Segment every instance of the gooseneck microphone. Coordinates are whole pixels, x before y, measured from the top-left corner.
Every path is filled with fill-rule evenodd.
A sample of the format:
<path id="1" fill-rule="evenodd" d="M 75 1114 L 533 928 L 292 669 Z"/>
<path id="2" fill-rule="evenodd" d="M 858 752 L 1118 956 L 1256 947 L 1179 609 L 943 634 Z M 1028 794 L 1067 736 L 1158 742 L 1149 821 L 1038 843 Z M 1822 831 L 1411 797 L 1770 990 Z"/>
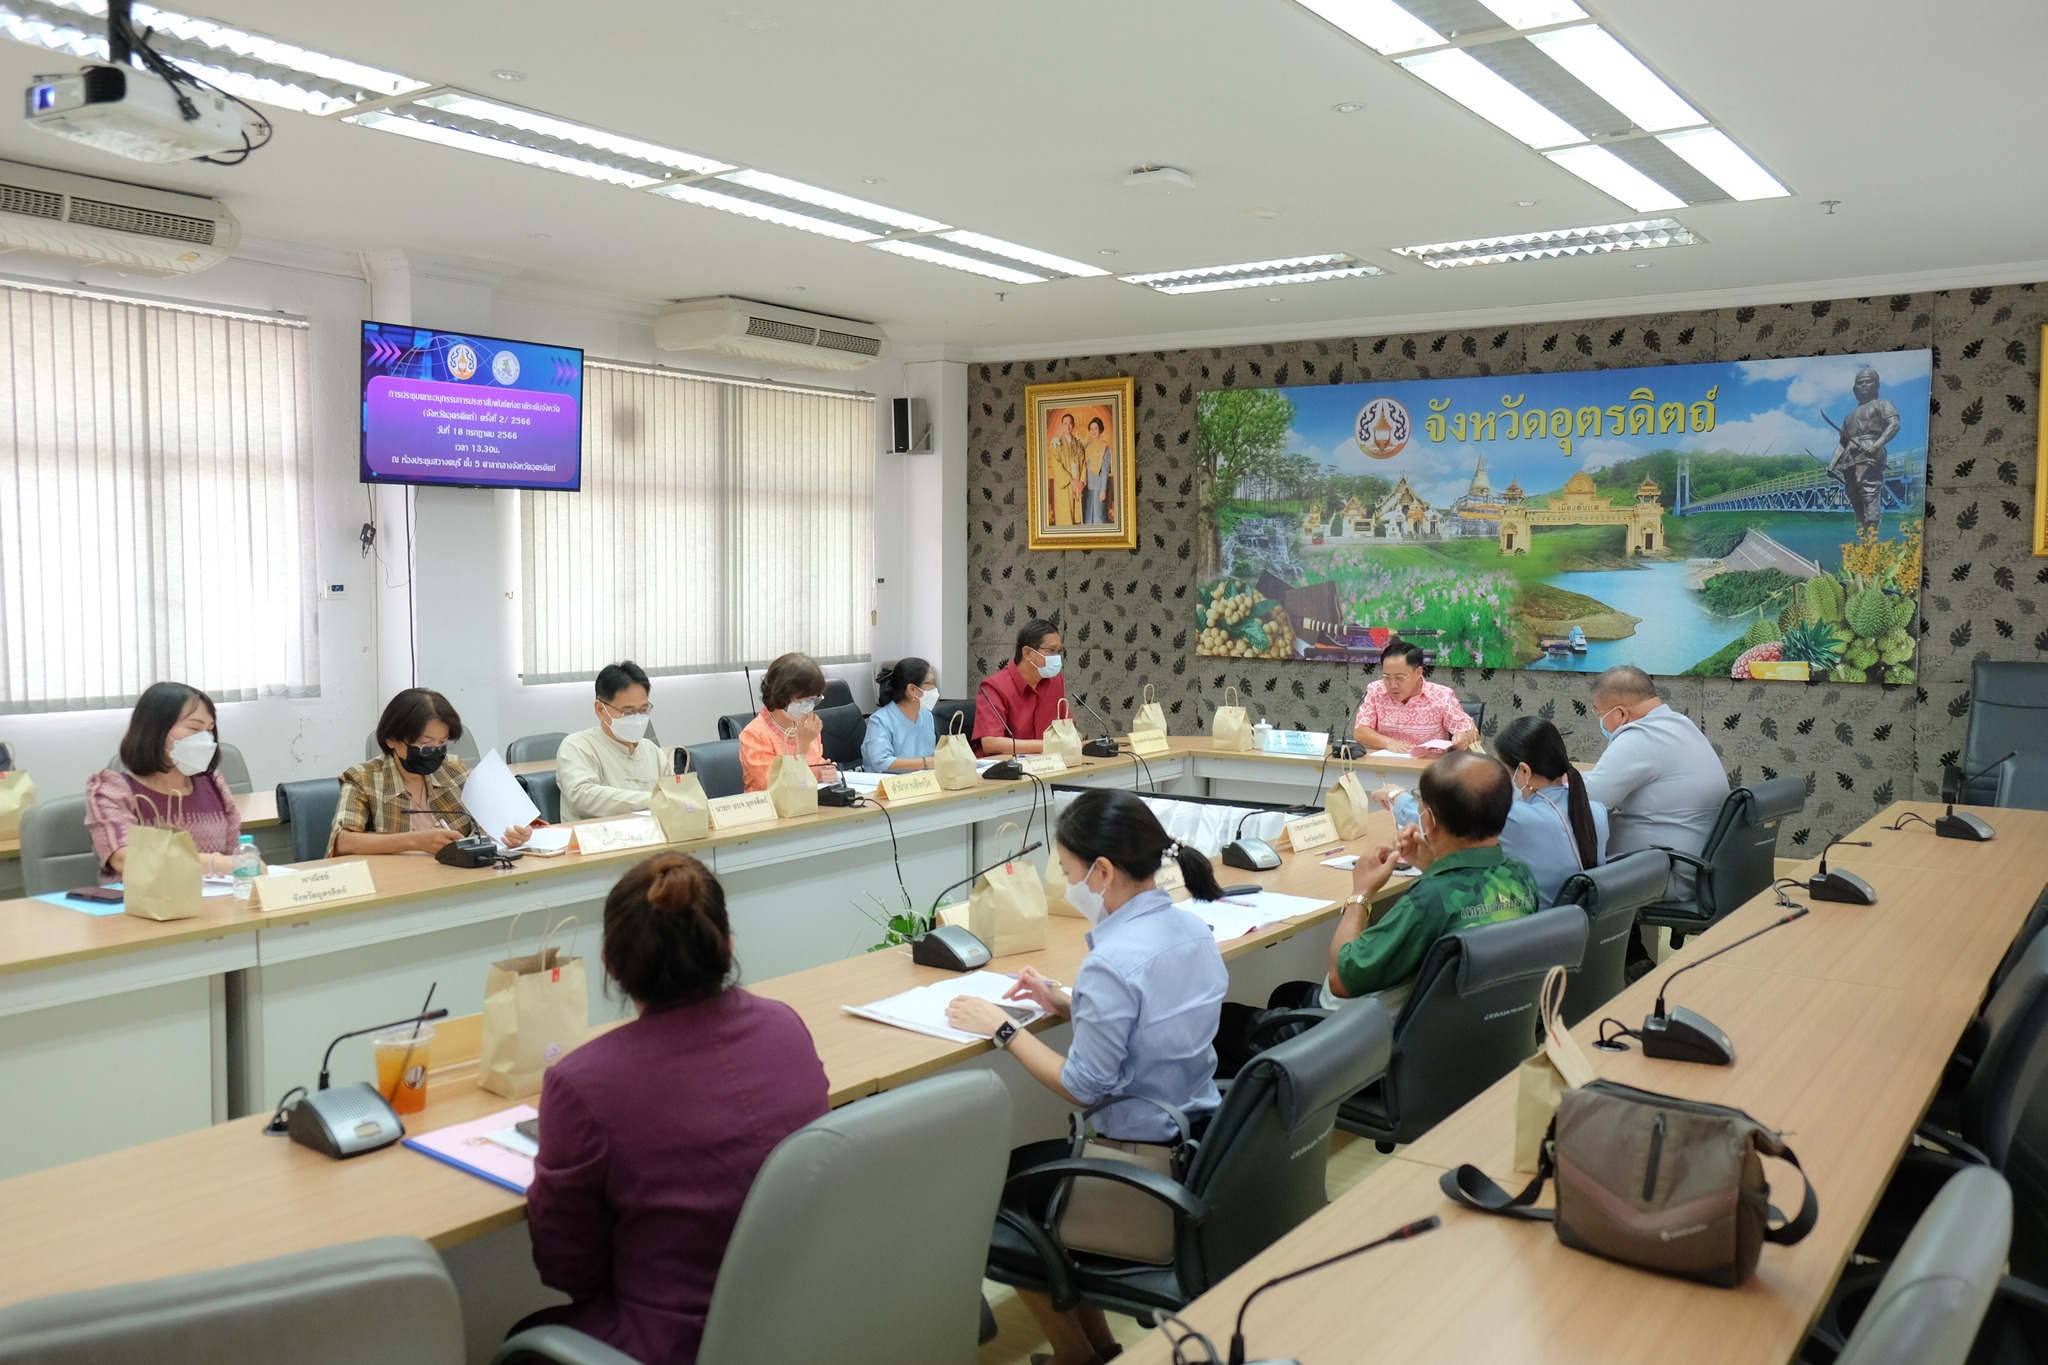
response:
<path id="1" fill-rule="evenodd" d="M 1010 755 L 998 761 L 982 772 L 981 776 L 988 780 L 1009 781 L 1020 780 L 1024 775 L 1021 759 L 1015 750 L 1016 738 L 1002 709 L 997 707 L 996 716 L 1013 745 Z"/>
<path id="2" fill-rule="evenodd" d="M 344 1033 L 333 1040 L 324 1054 L 319 1072 L 316 1089 L 323 1091 L 330 1088 L 330 1065 L 332 1052 L 339 1042 L 352 1038 L 381 1032 L 411 1024 L 429 1022 L 447 1017 L 449 1013 L 446 1007 L 370 1027 Z"/>
<path id="3" fill-rule="evenodd" d="M 1115 758 L 1122 752 L 1114 738 L 1114 727 L 1079 694 L 1067 694 L 1084 708 L 1102 729 L 1100 737 L 1083 744 L 1083 756 L 1101 758 Z"/>
<path id="4" fill-rule="evenodd" d="M 1274 1287 L 1321 1270 L 1391 1243 L 1410 1240 L 1441 1226 L 1440 1217 L 1431 1216 L 1404 1225 L 1375 1240 L 1266 1281 L 1252 1290 L 1240 1305 L 1229 1348 L 1229 1365 L 1247 1365 L 1243 1329 L 1246 1313 L 1252 1302 L 1261 1294 Z M 1298 1365 L 1299 1362 L 1255 1361 L 1250 1365 Z"/>
<path id="5" fill-rule="evenodd" d="M 1995 829 L 1979 817 L 1968 812 L 1956 813 L 1954 800 L 1947 804 L 1947 813 L 1934 822 L 1935 834 L 1940 837 L 1982 842 L 1995 838 Z M 1959 794 L 1967 788 L 1968 784 L 1990 773 L 2017 756 L 2017 751 L 2008 751 L 2004 756 L 1965 776 L 1958 781 L 1956 789 Z"/>
<path id="6" fill-rule="evenodd" d="M 1868 882 L 1852 873 L 1840 870 L 1829 872 L 1826 853 L 1839 846 L 1872 847 L 1872 840 L 1836 839 L 1828 843 L 1821 852 L 1817 873 L 1805 883 L 1808 894 L 1815 900 L 1864 905 L 1876 904 L 1877 894 Z"/>
<path id="7" fill-rule="evenodd" d="M 1639 1034 L 1646 1057 L 1714 1065 L 1731 1065 L 1735 1058 L 1734 1048 L 1726 1034 L 1702 1016 L 1681 1006 L 1673 1009 L 1667 1014 L 1665 996 L 1676 977 L 1811 913 L 1802 905 L 1774 922 L 1672 972 L 1661 985 L 1652 1014 L 1646 1018 Z"/>

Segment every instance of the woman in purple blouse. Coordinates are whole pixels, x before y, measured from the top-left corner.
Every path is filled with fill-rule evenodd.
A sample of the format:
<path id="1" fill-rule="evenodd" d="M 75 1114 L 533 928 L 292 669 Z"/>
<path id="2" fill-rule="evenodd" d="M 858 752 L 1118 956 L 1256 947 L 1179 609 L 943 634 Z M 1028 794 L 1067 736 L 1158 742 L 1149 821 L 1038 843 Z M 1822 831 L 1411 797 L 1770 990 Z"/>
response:
<path id="1" fill-rule="evenodd" d="M 104 882 L 119 879 L 125 861 L 128 830 L 137 825 L 177 828 L 189 831 L 208 875 L 232 873 L 232 857 L 240 832 L 240 811 L 217 767 L 219 759 L 216 710 L 207 694 L 182 683 L 161 682 L 151 685 L 137 701 L 118 753 L 127 771 L 103 770 L 88 778 L 86 821 Z"/>
<path id="2" fill-rule="evenodd" d="M 647 1365 L 693 1365 L 717 1274 L 739 1212 L 758 1170 L 780 1140 L 828 1111 L 826 1077 L 809 1033 L 793 1008 L 739 989 L 722 887 L 706 867 L 691 856 L 662 852 L 631 868 L 609 893 L 604 912 L 603 965 L 638 1009 L 638 1018 L 592 1039 L 546 1071 L 539 1107 L 539 1150 L 527 1203 L 533 1255 L 541 1280 L 573 1300 L 519 1324 L 560 1323 L 588 1332 Z"/>

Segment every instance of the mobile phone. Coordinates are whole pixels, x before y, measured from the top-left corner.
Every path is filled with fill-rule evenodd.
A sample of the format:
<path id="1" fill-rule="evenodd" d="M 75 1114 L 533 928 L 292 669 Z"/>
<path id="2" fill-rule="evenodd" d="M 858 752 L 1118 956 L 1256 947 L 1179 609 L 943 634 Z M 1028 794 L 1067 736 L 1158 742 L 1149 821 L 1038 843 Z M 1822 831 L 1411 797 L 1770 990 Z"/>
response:
<path id="1" fill-rule="evenodd" d="M 1021 1025 L 1029 1022 L 1036 1018 L 1039 1012 L 1034 1008 L 1017 1006 L 999 1001 L 995 1002 L 1012 1020 Z"/>
<path id="2" fill-rule="evenodd" d="M 122 889 L 103 887 L 89 887 L 70 890 L 66 893 L 67 898 L 101 904 L 122 904 L 125 897 Z"/>
<path id="3" fill-rule="evenodd" d="M 537 1143 L 538 1139 L 538 1122 L 537 1118 L 517 1122 L 514 1126 L 515 1131 L 528 1139 Z"/>

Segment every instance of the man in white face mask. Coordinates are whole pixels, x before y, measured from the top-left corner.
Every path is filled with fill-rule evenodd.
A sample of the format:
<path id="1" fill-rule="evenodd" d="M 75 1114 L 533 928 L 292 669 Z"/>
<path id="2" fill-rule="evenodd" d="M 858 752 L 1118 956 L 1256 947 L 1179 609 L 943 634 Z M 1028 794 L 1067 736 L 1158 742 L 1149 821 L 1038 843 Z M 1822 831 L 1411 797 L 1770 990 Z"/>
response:
<path id="1" fill-rule="evenodd" d="M 653 710 L 648 676 L 637 664 L 627 661 L 606 666 L 596 677 L 593 709 L 599 724 L 564 738 L 556 758 L 563 819 L 569 821 L 613 816 L 647 809 L 651 793 L 663 770 L 661 749 L 647 738 Z"/>

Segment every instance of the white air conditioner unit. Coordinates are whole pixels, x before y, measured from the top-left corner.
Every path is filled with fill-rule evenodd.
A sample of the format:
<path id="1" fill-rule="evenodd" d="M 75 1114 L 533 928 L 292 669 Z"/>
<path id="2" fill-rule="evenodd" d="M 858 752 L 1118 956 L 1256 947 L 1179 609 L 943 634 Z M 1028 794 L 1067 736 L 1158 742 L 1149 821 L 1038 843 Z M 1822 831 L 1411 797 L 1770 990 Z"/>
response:
<path id="1" fill-rule="evenodd" d="M 797 368 L 842 371 L 861 369 L 888 354 L 887 335 L 872 324 L 761 303 L 737 297 L 723 296 L 679 302 L 662 310 L 655 319 L 655 344 L 663 350 L 707 352 Z"/>
<path id="2" fill-rule="evenodd" d="M 240 241 L 240 225 L 223 203 L 204 196 L 153 189 L 0 159 L 0 256 L 17 253 L 76 264 L 100 266 L 122 273 L 167 277 L 204 271 L 228 258 Z"/>

